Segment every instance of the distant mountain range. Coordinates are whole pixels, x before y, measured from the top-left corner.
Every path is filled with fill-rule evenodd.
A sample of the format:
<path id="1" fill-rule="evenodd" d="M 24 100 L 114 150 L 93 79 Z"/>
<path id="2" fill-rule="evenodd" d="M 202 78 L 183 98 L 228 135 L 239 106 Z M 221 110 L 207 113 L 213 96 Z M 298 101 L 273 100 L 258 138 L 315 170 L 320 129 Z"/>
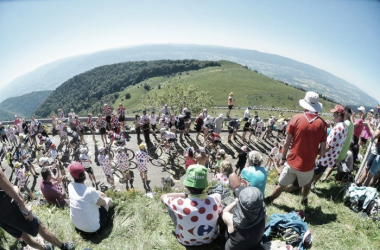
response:
<path id="1" fill-rule="evenodd" d="M 360 105 L 372 107 L 378 104 L 377 100 L 367 94 L 352 84 L 325 71 L 304 63 L 299 62 L 288 58 L 272 54 L 264 53 L 253 50 L 220 47 L 214 46 L 190 45 L 143 45 L 145 46 L 128 47 L 102 51 L 90 54 L 71 57 L 63 59 L 45 65 L 14 80 L 0 91 L 0 102 L 7 98 L 40 90 L 53 90 L 72 77 L 99 66 L 129 61 L 153 60 L 166 59 L 186 59 L 209 60 L 215 61 L 220 60 L 227 60 L 239 63 L 268 76 L 306 90 L 312 90 L 324 95 L 334 100 L 339 103 L 353 105 L 355 106 Z"/>
<path id="2" fill-rule="evenodd" d="M 0 103 L 0 121 L 9 120 L 14 120 L 14 115 L 18 115 L 19 117 L 26 118 L 30 118 L 30 117 L 41 103 L 53 92 L 50 90 L 43 91 L 37 91 L 22 95 L 23 96 L 13 97 L 9 98 Z"/>

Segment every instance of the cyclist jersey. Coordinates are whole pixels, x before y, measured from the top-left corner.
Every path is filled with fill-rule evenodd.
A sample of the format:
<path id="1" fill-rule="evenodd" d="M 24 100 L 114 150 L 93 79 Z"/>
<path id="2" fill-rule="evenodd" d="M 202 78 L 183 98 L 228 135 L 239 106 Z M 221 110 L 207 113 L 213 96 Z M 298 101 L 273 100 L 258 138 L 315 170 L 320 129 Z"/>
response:
<path id="1" fill-rule="evenodd" d="M 90 157 L 88 155 L 84 154 L 80 154 L 80 157 L 79 158 L 84 168 L 90 168 L 91 166 L 90 161 Z"/>
<path id="2" fill-rule="evenodd" d="M 47 137 L 41 137 L 40 142 L 40 144 L 45 143 L 45 147 L 47 148 L 51 148 L 50 147 L 52 143 L 51 139 Z"/>
<path id="3" fill-rule="evenodd" d="M 98 129 L 103 128 L 107 127 L 106 126 L 106 121 L 102 119 L 99 121 L 99 119 L 96 120 L 96 125 Z"/>
<path id="4" fill-rule="evenodd" d="M 111 143 L 115 140 L 118 144 L 122 144 L 120 146 L 126 145 L 125 144 L 125 138 L 123 133 L 118 134 L 116 133 L 112 133 Z"/>
<path id="5" fill-rule="evenodd" d="M 212 140 L 213 142 L 217 141 L 221 141 L 221 138 L 219 134 L 214 132 L 212 135 L 211 141 Z"/>
<path id="6" fill-rule="evenodd" d="M 165 132 L 162 137 L 162 138 L 167 139 L 176 139 L 176 134 L 172 132 L 166 131 Z"/>
<path id="7" fill-rule="evenodd" d="M 80 121 L 78 120 L 75 121 L 75 125 L 77 129 L 78 131 L 79 129 L 79 131 L 83 129 L 83 127 Z"/>
<path id="8" fill-rule="evenodd" d="M 111 119 L 111 121 L 114 125 L 114 127 L 117 127 L 118 122 L 119 122 L 118 118 L 114 117 Z"/>
<path id="9" fill-rule="evenodd" d="M 92 118 L 88 118 L 87 123 L 88 127 L 90 128 L 94 128 L 95 126 L 92 120 Z"/>

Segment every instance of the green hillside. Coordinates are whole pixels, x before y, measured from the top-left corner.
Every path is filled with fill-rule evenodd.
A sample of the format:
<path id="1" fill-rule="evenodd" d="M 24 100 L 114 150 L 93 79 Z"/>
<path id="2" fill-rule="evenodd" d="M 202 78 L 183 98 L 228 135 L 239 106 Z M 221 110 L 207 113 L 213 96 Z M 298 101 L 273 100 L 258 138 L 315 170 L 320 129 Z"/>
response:
<path id="1" fill-rule="evenodd" d="M 95 113 L 100 112 L 104 103 L 114 103 L 120 92 L 126 87 L 137 84 L 146 79 L 159 76 L 169 76 L 181 72 L 192 70 L 196 70 L 207 67 L 220 65 L 216 62 L 208 61 L 186 60 L 159 60 L 157 61 L 150 61 L 128 62 L 102 66 L 75 76 L 64 83 L 55 90 L 37 109 L 35 113 L 37 117 L 47 117 L 56 113 L 57 109 L 60 108 L 67 113 L 72 107 L 78 115 L 87 115 L 88 112 Z"/>
<path id="2" fill-rule="evenodd" d="M 137 85 L 128 87 L 121 92 L 114 105 L 116 109 L 119 102 L 123 103 L 127 108 L 127 113 L 132 114 L 139 112 L 144 109 L 156 109 L 162 107 L 153 107 L 145 106 L 141 103 L 141 99 L 149 92 L 143 86 L 148 85 L 150 88 L 150 92 L 158 92 L 163 90 L 159 88 L 167 84 L 191 84 L 197 86 L 200 90 L 209 91 L 210 98 L 214 100 L 215 106 L 226 107 L 229 92 L 234 92 L 236 107 L 258 106 L 269 107 L 276 107 L 300 110 L 301 108 L 297 102 L 305 96 L 305 92 L 258 73 L 252 71 L 241 65 L 227 61 L 220 61 L 220 67 L 210 67 L 194 71 L 182 73 L 178 73 L 174 76 L 168 77 L 154 77 L 143 81 Z M 324 111 L 326 112 L 335 105 L 334 103 L 321 99 L 324 107 Z M 130 94 L 130 99 L 126 99 L 126 94 Z M 184 96 L 184 98 L 191 98 L 191 96 Z"/>
<path id="3" fill-rule="evenodd" d="M 5 100 L 0 104 L 0 120 L 13 120 L 15 114 L 21 117 L 29 117 L 33 114 L 36 109 L 52 92 L 50 89 L 46 91 L 36 91 L 31 93 L 16 97 L 12 97 Z"/>

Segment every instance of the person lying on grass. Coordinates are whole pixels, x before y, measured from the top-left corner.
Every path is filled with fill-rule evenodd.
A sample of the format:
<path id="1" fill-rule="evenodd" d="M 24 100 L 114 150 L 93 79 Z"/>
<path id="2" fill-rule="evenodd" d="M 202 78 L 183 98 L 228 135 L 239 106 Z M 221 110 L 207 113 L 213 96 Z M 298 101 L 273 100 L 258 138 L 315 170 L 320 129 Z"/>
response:
<path id="1" fill-rule="evenodd" d="M 161 201 L 166 205 L 169 210 L 169 214 L 174 224 L 176 237 L 179 242 L 180 243 L 186 246 L 197 246 L 209 244 L 218 237 L 218 227 L 217 223 L 219 215 L 222 211 L 221 196 L 220 194 L 216 194 L 208 195 L 202 192 L 208 186 L 207 177 L 207 169 L 201 165 L 192 165 L 187 169 L 185 179 L 183 184 L 188 190 L 189 194 L 181 193 L 169 193 L 161 196 Z"/>

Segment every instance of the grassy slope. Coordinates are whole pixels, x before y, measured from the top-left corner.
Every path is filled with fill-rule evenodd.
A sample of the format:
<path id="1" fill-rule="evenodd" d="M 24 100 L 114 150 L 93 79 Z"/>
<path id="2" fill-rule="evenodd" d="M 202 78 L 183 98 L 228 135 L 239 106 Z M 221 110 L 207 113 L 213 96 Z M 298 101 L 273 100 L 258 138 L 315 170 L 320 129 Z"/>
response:
<path id="1" fill-rule="evenodd" d="M 271 107 L 286 107 L 289 109 L 301 109 L 297 101 L 305 96 L 305 92 L 299 90 L 281 83 L 261 74 L 253 72 L 238 64 L 226 61 L 220 61 L 222 67 L 211 67 L 197 71 L 193 71 L 170 77 L 159 77 L 151 78 L 135 86 L 128 87 L 121 93 L 114 106 L 116 108 L 121 101 L 127 108 L 127 113 L 132 114 L 140 112 L 144 109 L 150 110 L 152 108 L 139 105 L 141 99 L 147 91 L 142 86 L 147 83 L 153 89 L 149 91 L 163 91 L 156 88 L 160 84 L 181 84 L 186 83 L 198 86 L 200 90 L 209 91 L 210 97 L 215 101 L 215 105 L 226 107 L 228 94 L 234 92 L 236 107 L 258 106 Z M 333 103 L 322 100 L 325 112 L 335 105 Z M 260 117 L 266 117 L 270 114 L 278 116 L 279 112 L 267 112 L 259 111 Z M 241 117 L 245 110 L 235 109 L 230 114 Z M 221 112 L 225 113 L 225 110 L 215 110 L 210 113 L 215 115 Z M 127 100 L 125 98 L 125 93 L 131 93 L 131 98 Z M 288 97 L 292 97 L 291 101 Z M 290 112 L 287 116 L 291 116 Z"/>
<path id="2" fill-rule="evenodd" d="M 48 207 L 38 207 L 33 210 L 46 225 L 50 229 L 61 239 L 74 242 L 77 249 L 87 248 L 94 249 L 186 249 L 177 242 L 172 232 L 174 228 L 166 209 L 159 200 L 160 191 L 156 189 L 156 195 L 154 199 L 147 198 L 139 193 L 133 191 L 117 193 L 107 193 L 112 197 L 117 205 L 113 222 L 100 236 L 85 240 L 76 233 L 69 217 L 69 209 L 62 210 Z M 379 222 L 374 222 L 360 217 L 343 205 L 339 200 L 336 204 L 332 201 L 342 186 L 331 182 L 318 185 L 318 192 L 310 194 L 309 207 L 305 211 L 307 217 L 306 221 L 313 235 L 313 249 L 369 249 L 380 249 Z M 268 214 L 277 213 L 285 213 L 295 210 L 303 209 L 300 203 L 300 194 L 283 193 L 276 201 L 274 205 L 267 207 Z M 277 175 L 272 171 L 269 176 L 266 191 L 266 195 L 270 194 L 277 180 Z M 4 249 L 12 249 L 11 245 L 15 245 L 15 240 L 7 234 L 6 238 L 8 242 L 2 242 Z M 196 249 L 219 249 L 215 243 L 214 245 Z"/>

